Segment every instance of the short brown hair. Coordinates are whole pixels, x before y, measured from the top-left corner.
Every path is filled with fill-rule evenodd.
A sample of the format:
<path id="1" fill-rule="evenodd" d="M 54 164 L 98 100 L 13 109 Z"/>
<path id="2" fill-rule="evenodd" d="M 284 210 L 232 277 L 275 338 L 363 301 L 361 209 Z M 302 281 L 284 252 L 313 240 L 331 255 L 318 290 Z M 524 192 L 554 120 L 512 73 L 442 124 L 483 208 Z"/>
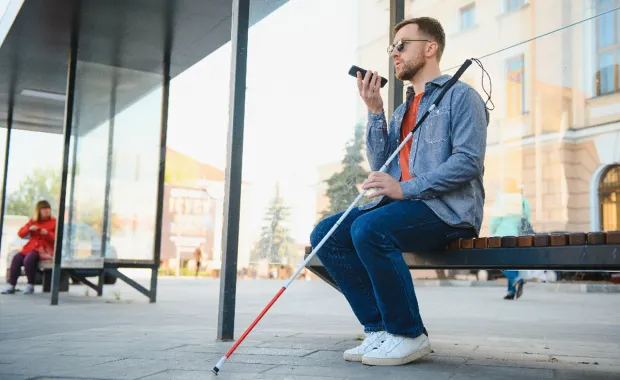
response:
<path id="1" fill-rule="evenodd" d="M 445 47 L 445 33 L 441 24 L 438 20 L 428 17 L 418 17 L 407 19 L 402 21 L 394 27 L 393 34 L 395 34 L 406 25 L 412 24 L 416 24 L 421 32 L 433 40 L 438 44 L 437 56 L 438 62 L 441 58 Z"/>

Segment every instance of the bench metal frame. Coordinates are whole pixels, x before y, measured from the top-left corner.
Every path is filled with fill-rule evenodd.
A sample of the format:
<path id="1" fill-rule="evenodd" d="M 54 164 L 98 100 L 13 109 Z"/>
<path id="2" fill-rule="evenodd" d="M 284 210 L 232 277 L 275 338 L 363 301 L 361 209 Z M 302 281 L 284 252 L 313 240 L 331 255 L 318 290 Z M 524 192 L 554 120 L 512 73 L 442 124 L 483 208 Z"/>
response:
<path id="1" fill-rule="evenodd" d="M 52 272 L 54 264 L 51 262 L 39 262 L 39 270 L 43 272 L 43 292 L 51 292 L 52 299 L 58 299 L 58 293 L 64 291 L 68 291 L 69 283 L 69 278 L 76 279 L 96 291 L 98 296 L 103 296 L 104 276 L 107 274 L 123 281 L 142 294 L 149 298 L 150 303 L 156 303 L 157 285 L 157 272 L 160 266 L 155 261 L 147 260 L 130 260 L 108 259 L 95 260 L 85 259 L 71 259 L 62 261 L 59 286 L 53 286 L 52 277 Z M 148 289 L 138 283 L 118 270 L 122 268 L 128 268 L 151 269 L 151 283 Z M 74 272 L 82 269 L 96 270 L 99 274 L 97 284 Z"/>
<path id="2" fill-rule="evenodd" d="M 410 269 L 520 269 L 589 270 L 612 271 L 620 270 L 620 244 L 608 244 L 604 245 L 555 246 L 537 247 L 495 248 L 478 248 L 414 253 L 403 253 L 403 258 Z M 339 291 L 334 279 L 329 275 L 316 255 L 308 262 L 307 269 Z M 306 258 L 311 253 L 307 249 Z"/>

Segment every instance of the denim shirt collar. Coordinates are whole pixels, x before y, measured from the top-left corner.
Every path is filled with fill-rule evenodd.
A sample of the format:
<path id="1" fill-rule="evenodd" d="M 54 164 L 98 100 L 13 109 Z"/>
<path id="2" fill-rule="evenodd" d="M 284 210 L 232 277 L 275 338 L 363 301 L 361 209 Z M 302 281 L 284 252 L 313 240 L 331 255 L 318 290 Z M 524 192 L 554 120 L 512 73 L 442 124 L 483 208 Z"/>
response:
<path id="1" fill-rule="evenodd" d="M 437 77 L 431 81 L 426 83 L 425 86 L 425 93 L 428 93 L 431 85 L 439 87 L 443 87 L 451 77 L 450 75 L 446 74 Z M 407 89 L 406 95 L 407 99 L 412 98 L 415 93 L 414 90 L 413 86 L 408 86 Z"/>

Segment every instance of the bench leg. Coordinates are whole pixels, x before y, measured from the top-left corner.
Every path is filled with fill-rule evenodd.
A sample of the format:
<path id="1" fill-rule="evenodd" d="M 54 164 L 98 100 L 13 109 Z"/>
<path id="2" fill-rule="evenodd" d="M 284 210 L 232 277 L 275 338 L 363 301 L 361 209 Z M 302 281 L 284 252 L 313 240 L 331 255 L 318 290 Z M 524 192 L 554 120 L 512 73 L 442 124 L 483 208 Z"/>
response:
<path id="1" fill-rule="evenodd" d="M 68 292 L 69 288 L 70 280 L 70 276 L 68 272 L 64 270 L 61 272 L 61 276 L 59 290 L 61 292 Z"/>
<path id="2" fill-rule="evenodd" d="M 97 287 L 96 292 L 97 290 L 97 296 L 101 297 L 103 293 L 104 281 L 105 275 L 105 271 L 103 268 L 99 273 Z"/>
<path id="3" fill-rule="evenodd" d="M 53 270 L 43 270 L 42 273 L 42 281 L 43 291 L 44 293 L 48 293 L 51 291 L 52 271 Z"/>
<path id="4" fill-rule="evenodd" d="M 52 270 L 46 270 L 43 270 L 42 277 L 42 285 L 44 293 L 49 293 L 51 290 L 52 274 Z M 61 275 L 59 291 L 62 292 L 68 292 L 69 288 L 69 284 L 70 278 L 69 273 L 63 270 Z"/>

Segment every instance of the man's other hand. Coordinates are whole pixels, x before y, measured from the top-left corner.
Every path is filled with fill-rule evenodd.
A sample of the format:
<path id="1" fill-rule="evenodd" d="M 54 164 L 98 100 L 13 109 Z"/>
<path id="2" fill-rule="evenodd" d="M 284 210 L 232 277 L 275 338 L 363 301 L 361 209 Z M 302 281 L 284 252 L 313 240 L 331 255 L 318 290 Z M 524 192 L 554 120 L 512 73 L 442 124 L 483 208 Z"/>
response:
<path id="1" fill-rule="evenodd" d="M 390 175 L 382 172 L 372 172 L 364 182 L 362 185 L 362 189 L 370 189 L 375 188 L 378 190 L 369 195 L 370 198 L 374 198 L 383 195 L 395 200 L 403 200 L 403 192 L 400 183 Z"/>

